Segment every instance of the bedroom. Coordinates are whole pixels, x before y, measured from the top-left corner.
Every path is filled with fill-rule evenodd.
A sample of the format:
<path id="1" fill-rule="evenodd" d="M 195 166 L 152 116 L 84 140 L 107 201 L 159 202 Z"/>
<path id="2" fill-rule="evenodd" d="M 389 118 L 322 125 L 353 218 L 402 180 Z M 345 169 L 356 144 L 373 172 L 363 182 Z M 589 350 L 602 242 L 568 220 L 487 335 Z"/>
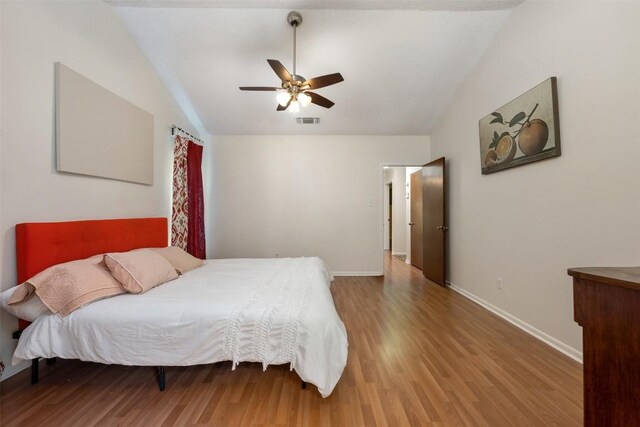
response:
<path id="1" fill-rule="evenodd" d="M 450 318 L 438 311 L 439 322 L 457 322 L 490 349 L 480 359 L 503 367 L 481 390 L 466 388 L 456 395 L 459 378 L 435 376 L 440 365 L 397 359 L 399 350 L 417 351 L 399 337 L 384 341 L 389 347 L 348 364 L 334 394 L 323 400 L 313 386 L 301 391 L 298 377 L 287 370 L 251 368 L 231 372 L 230 365 L 167 371 L 167 394 L 183 390 L 171 402 L 176 423 L 238 423 L 219 401 L 264 424 L 267 415 L 284 425 L 289 409 L 307 423 L 398 424 L 409 421 L 495 425 L 511 416 L 532 424 L 582 424 L 582 329 L 574 320 L 571 266 L 637 266 L 640 203 L 637 188 L 639 86 L 640 8 L 637 2 L 433 1 L 363 2 L 325 2 L 275 1 L 262 8 L 252 1 L 229 2 L 202 0 L 199 8 L 130 7 L 98 1 L 63 2 L 7 1 L 0 2 L 1 106 L 0 202 L 2 291 L 17 284 L 14 225 L 26 222 L 171 216 L 173 139 L 169 128 L 173 123 L 204 139 L 203 174 L 208 258 L 321 256 L 337 277 L 331 288 L 344 290 L 335 303 L 348 331 L 358 328 L 358 300 L 384 301 L 379 275 L 383 269 L 381 176 L 384 165 L 416 165 L 444 156 L 448 163 L 449 289 L 436 288 L 397 263 L 387 278 L 401 283 L 389 303 L 399 304 L 408 297 L 440 298 L 428 310 L 451 306 Z M 55 164 L 54 63 L 58 61 L 154 115 L 153 186 L 57 173 Z M 552 76 L 557 76 L 562 156 L 488 175 L 481 175 L 477 121 Z M 7 411 L 6 392 L 36 400 L 41 389 L 71 394 L 113 377 L 112 390 L 149 401 L 159 393 L 149 370 L 61 361 L 50 367 L 42 362 L 40 384 L 29 388 L 29 363 L 11 366 L 18 320 L 2 311 L 1 358 L 7 366 L 1 382 L 3 425 Z M 306 77 L 341 71 L 346 81 L 318 92 L 337 103 L 329 110 L 310 105 L 303 114 L 322 117 L 319 125 L 297 125 L 288 111 L 276 112 L 274 95 L 239 91 L 237 86 L 274 84 L 277 80 L 265 59 L 274 58 L 291 67 L 291 30 L 284 21 L 288 12 L 299 9 L 305 20 L 298 30 L 299 67 Z M 384 364 L 421 375 L 406 401 L 392 387 Z M 429 324 L 408 326 L 400 313 L 390 323 L 377 325 L 382 331 L 429 328 Z M 349 336 L 349 357 L 379 341 Z M 83 409 L 70 407 L 52 414 L 51 424 L 63 414 L 79 422 Z M 202 383 L 211 386 L 190 406 L 182 400 Z M 539 382 L 525 389 L 531 366 L 545 367 Z M 374 306 L 364 305 L 364 320 L 381 319 Z M 202 17 L 217 17 L 216 26 L 202 28 Z M 156 411 L 158 424 L 173 419 L 165 411 Z M 128 402 L 129 416 L 141 415 L 135 402 Z M 466 363 L 458 368 L 472 377 L 478 372 Z M 263 391 L 270 401 L 245 397 Z M 411 40 L 415 30 L 427 40 Z M 473 327 L 476 321 L 496 334 Z M 553 389 L 564 377 L 566 389 Z M 438 34 L 429 34 L 443 18 Z M 64 388 L 67 379 L 76 389 Z"/>

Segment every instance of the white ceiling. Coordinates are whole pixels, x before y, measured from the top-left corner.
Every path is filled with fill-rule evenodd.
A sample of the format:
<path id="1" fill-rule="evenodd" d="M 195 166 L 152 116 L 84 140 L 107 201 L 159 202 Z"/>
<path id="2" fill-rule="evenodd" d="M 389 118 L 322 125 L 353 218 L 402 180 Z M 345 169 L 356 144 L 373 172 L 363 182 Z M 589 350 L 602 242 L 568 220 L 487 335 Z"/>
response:
<path id="1" fill-rule="evenodd" d="M 257 8 L 312 9 L 343 9 L 366 10 L 496 10 L 510 8 L 523 2 L 525 0 L 104 0 L 108 3 L 117 6 L 140 7 L 176 7 L 215 8 Z"/>
<path id="2" fill-rule="evenodd" d="M 407 9 L 410 4 L 450 5 L 449 9 L 472 4 L 476 10 L 484 2 L 500 10 L 449 11 L 419 10 L 362 10 L 362 0 L 336 2 L 348 7 L 340 9 L 302 9 L 303 22 L 298 31 L 298 73 L 308 78 L 339 71 L 345 78 L 344 82 L 316 91 L 337 104 L 329 110 L 311 104 L 298 114 L 276 111 L 275 92 L 240 92 L 237 86 L 278 86 L 279 80 L 267 63 L 266 58 L 278 59 L 291 71 L 292 63 L 292 32 L 285 19 L 289 9 L 251 8 L 251 1 L 243 1 L 245 8 L 221 8 L 228 0 L 186 0 L 188 4 L 208 4 L 205 8 L 117 7 L 117 12 L 168 87 L 200 132 L 214 134 L 335 134 L 414 135 L 428 134 L 509 13 L 514 2 L 489 0 L 389 1 Z M 111 4 L 143 3 L 148 6 L 184 3 L 173 0 L 110 0 Z M 301 116 L 320 117 L 320 125 L 297 125 L 294 118 Z M 277 1 L 270 4 L 315 3 L 311 1 L 295 2 Z"/>

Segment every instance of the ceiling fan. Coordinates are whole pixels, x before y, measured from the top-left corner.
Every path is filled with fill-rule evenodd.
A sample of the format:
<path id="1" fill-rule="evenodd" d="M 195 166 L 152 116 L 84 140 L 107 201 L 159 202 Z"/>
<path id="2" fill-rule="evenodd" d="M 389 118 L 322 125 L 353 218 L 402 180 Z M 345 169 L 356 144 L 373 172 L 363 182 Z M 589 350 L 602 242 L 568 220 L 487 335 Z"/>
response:
<path id="1" fill-rule="evenodd" d="M 239 87 L 240 90 L 247 91 L 274 91 L 278 92 L 277 99 L 278 102 L 277 111 L 283 111 L 288 109 L 294 113 L 300 112 L 300 106 L 306 107 L 312 103 L 327 108 L 331 108 L 335 103 L 316 93 L 310 91 L 335 84 L 343 81 L 344 79 L 340 73 L 336 73 L 325 75 L 307 80 L 296 73 L 296 29 L 302 22 L 302 17 L 300 13 L 296 11 L 291 11 L 287 17 L 287 22 L 293 27 L 293 73 L 290 73 L 278 60 L 268 59 L 267 61 L 282 82 L 281 87 Z"/>

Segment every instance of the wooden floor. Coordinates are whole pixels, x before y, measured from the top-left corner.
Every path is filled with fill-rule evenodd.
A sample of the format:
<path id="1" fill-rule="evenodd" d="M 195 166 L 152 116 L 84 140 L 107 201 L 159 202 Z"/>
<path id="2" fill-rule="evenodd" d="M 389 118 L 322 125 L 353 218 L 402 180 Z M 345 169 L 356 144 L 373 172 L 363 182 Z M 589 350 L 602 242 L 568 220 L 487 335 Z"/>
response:
<path id="1" fill-rule="evenodd" d="M 347 328 L 349 339 L 349 356 L 346 369 L 332 396 L 323 400 L 313 385 L 301 391 L 299 378 L 285 366 L 273 366 L 263 373 L 260 364 L 242 364 L 233 372 L 230 363 L 167 369 L 167 390 L 158 392 L 154 369 L 103 365 L 61 360 L 51 367 L 41 363 L 40 384 L 29 386 L 29 372 L 25 371 L 1 383 L 1 422 L 2 426 L 179 425 L 341 425 L 528 426 L 576 426 L 582 424 L 582 374 L 580 365 L 456 293 L 433 284 L 423 278 L 420 271 L 388 255 L 385 278 L 357 277 L 338 277 L 332 287 L 337 308 Z"/>

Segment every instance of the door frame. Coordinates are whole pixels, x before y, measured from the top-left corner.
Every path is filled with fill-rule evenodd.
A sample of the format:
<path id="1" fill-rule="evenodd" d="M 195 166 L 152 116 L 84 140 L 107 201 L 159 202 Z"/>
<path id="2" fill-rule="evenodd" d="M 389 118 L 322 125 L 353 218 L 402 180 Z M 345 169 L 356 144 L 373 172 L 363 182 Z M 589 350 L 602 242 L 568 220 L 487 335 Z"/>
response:
<path id="1" fill-rule="evenodd" d="M 384 192 L 386 189 L 384 174 L 385 167 L 393 168 L 394 167 L 417 167 L 422 168 L 424 163 L 406 164 L 402 164 L 381 162 L 379 165 L 379 176 L 378 180 L 379 184 L 379 194 L 381 207 L 378 211 L 378 224 L 384 224 Z M 384 264 L 384 258 L 385 254 L 384 247 L 384 226 L 379 228 L 378 235 L 378 259 L 379 273 L 382 277 L 385 271 Z"/>

